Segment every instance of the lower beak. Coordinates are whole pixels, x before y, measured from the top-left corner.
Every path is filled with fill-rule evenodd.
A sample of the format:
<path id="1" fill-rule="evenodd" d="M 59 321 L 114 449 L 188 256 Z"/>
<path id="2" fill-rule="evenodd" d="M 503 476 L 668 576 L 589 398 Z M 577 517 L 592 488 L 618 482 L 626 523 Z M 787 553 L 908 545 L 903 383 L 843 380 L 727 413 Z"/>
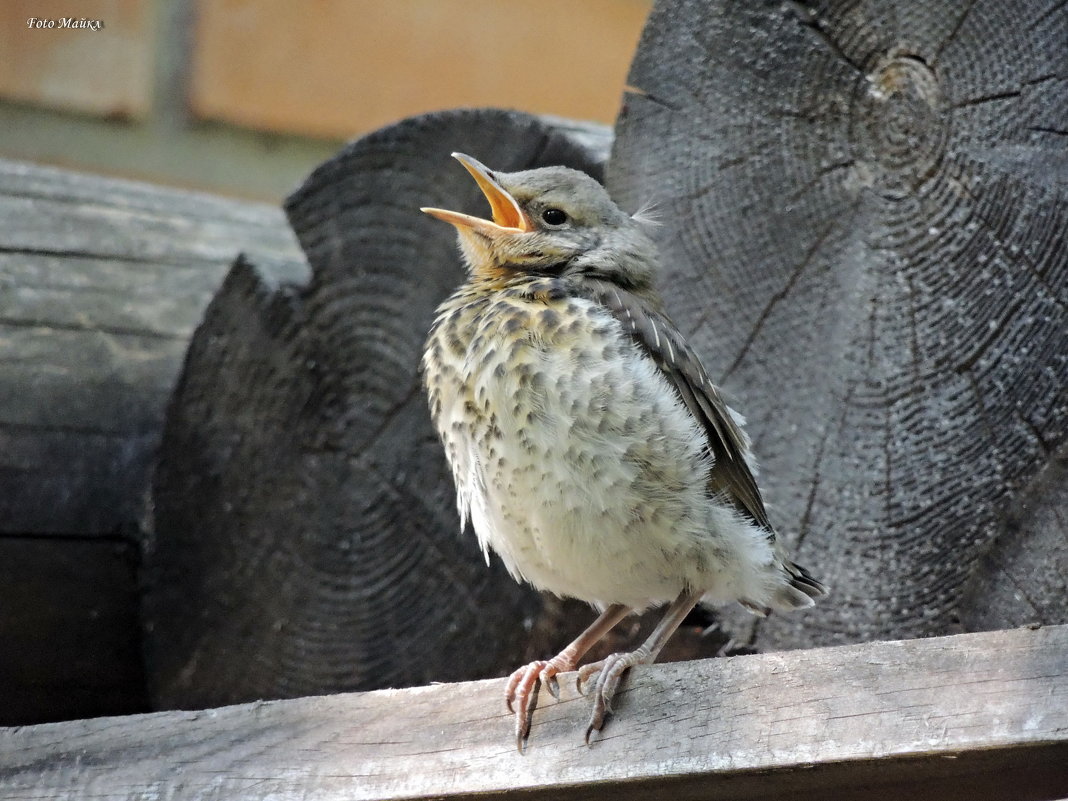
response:
<path id="1" fill-rule="evenodd" d="M 519 206 L 516 200 L 499 184 L 491 171 L 478 161 L 462 153 L 452 153 L 453 157 L 457 159 L 472 175 L 489 202 L 492 214 L 492 221 L 453 211 L 429 207 L 422 207 L 421 211 L 460 228 L 473 230 L 488 236 L 496 236 L 523 233 L 533 229 L 529 219 Z"/>

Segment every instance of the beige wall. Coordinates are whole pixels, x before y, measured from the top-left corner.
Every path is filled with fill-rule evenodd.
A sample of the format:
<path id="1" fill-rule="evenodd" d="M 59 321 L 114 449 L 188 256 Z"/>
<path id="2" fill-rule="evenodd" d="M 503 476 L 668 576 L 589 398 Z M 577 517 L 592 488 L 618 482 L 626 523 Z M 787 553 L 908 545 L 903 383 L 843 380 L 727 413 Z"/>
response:
<path id="1" fill-rule="evenodd" d="M 627 68 L 652 0 L 155 0 L 4 0 L 0 5 L 0 156 L 47 162 L 276 201 L 313 166 L 335 150 L 339 142 L 411 114 L 448 107 L 494 105 L 611 123 L 615 115 Z M 102 21 L 102 30 L 63 28 L 60 20 L 74 13 L 77 20 Z M 28 27 L 28 19 L 55 20 L 55 27 Z"/>

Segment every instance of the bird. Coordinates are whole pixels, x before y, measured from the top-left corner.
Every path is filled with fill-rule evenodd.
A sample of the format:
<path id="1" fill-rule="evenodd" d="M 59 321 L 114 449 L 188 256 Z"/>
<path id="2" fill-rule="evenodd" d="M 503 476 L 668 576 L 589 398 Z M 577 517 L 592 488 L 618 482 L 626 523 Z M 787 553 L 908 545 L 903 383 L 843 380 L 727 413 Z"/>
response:
<path id="1" fill-rule="evenodd" d="M 516 748 L 523 754 L 542 685 L 559 700 L 559 674 L 577 670 L 577 688 L 593 697 L 584 742 L 604 727 L 621 680 L 632 666 L 651 663 L 695 605 L 739 603 L 755 615 L 806 608 L 827 592 L 825 585 L 791 560 L 771 523 L 756 479 L 756 465 L 742 416 L 728 406 L 694 350 L 667 314 L 656 286 L 661 260 L 644 216 L 626 214 L 598 181 L 578 170 L 556 165 L 513 172 L 493 171 L 469 155 L 453 153 L 480 188 L 490 206 L 490 219 L 434 207 L 420 210 L 455 227 L 468 277 L 437 309 L 425 343 L 420 367 L 431 415 L 455 483 L 462 530 L 469 520 L 487 561 L 493 550 L 514 578 L 556 595 L 584 600 L 600 612 L 592 624 L 554 657 L 520 666 L 505 682 L 505 702 L 514 719 Z M 641 646 L 579 667 L 583 655 L 629 614 L 667 603 L 663 618 Z"/>

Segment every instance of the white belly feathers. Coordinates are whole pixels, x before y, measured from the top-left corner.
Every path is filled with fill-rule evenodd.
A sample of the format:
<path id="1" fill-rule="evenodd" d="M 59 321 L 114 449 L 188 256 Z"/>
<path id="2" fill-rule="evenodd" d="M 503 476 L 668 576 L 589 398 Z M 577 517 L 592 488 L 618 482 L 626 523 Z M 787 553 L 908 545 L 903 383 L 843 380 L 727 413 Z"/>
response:
<path id="1" fill-rule="evenodd" d="M 774 555 L 765 533 L 739 518 L 731 509 L 707 497 L 707 476 L 710 465 L 704 435 L 653 362 L 623 335 L 619 324 L 608 312 L 583 299 L 567 299 L 549 306 L 501 297 L 493 303 L 508 303 L 509 324 L 492 331 L 484 322 L 462 356 L 449 365 L 461 374 L 463 391 L 451 397 L 442 396 L 438 422 L 456 478 L 461 516 L 468 512 L 481 545 L 498 553 L 510 571 L 540 588 L 598 604 L 621 603 L 638 608 L 673 599 L 684 587 L 707 589 L 709 600 L 730 600 L 741 595 L 762 597 L 769 570 Z M 475 425 L 453 425 L 464 415 Z"/>

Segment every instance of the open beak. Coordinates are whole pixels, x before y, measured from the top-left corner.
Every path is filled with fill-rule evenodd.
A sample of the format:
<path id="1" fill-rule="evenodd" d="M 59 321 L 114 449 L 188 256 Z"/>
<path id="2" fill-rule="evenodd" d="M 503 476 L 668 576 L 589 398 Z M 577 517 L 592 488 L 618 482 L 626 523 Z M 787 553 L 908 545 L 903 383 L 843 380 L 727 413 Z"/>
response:
<path id="1" fill-rule="evenodd" d="M 492 221 L 453 211 L 423 206 L 420 210 L 436 218 L 449 223 L 461 229 L 468 229 L 493 237 L 504 235 L 523 233 L 532 230 L 532 224 L 513 197 L 497 181 L 489 169 L 472 157 L 457 152 L 452 154 L 468 171 L 475 180 L 489 202 L 492 214 Z"/>

